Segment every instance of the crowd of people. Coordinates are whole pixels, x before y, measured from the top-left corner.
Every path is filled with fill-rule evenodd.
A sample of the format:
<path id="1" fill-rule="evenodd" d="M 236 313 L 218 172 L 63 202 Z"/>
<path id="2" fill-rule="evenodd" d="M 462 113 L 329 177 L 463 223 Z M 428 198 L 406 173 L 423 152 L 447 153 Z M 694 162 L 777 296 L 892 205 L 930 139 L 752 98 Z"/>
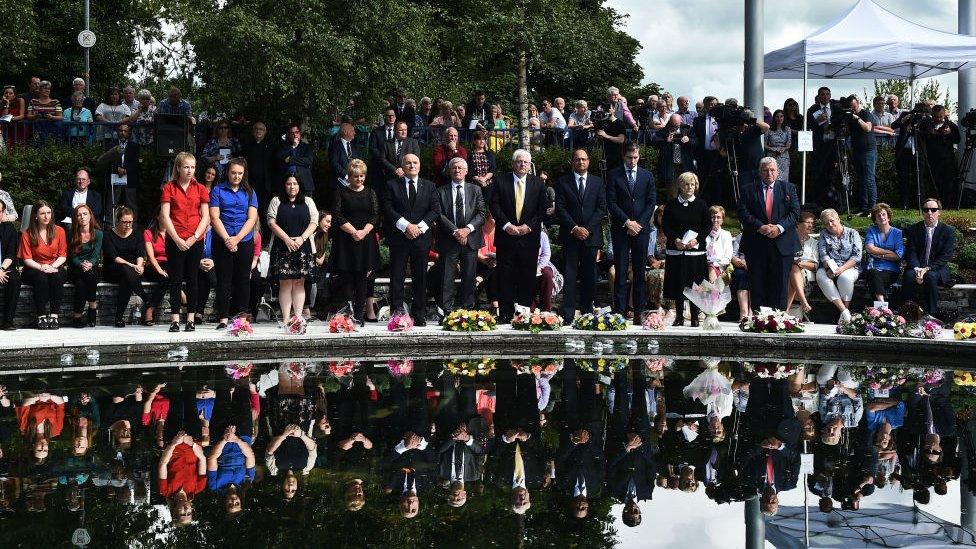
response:
<path id="1" fill-rule="evenodd" d="M 133 384 L 122 380 L 72 388 L 25 383 L 0 389 L 0 512 L 20 508 L 35 512 L 56 508 L 53 498 L 65 497 L 68 511 L 79 512 L 103 490 L 126 505 L 165 502 L 172 522 L 183 526 L 202 519 L 194 510 L 201 498 L 214 498 L 216 512 L 229 518 L 247 516 L 260 489 L 281 505 L 303 505 L 312 489 L 307 479 L 314 469 L 328 471 L 344 512 L 356 513 L 367 506 L 386 508 L 410 520 L 440 502 L 462 511 L 470 497 L 497 496 L 519 515 L 530 511 L 539 492 L 551 492 L 570 518 L 585 520 L 594 504 L 607 500 L 622 505 L 621 520 L 628 528 L 640 525 L 656 490 L 700 491 L 718 504 L 760 497 L 764 514 L 776 514 L 780 494 L 795 489 L 801 477 L 801 454 L 813 454 L 813 466 L 805 478 L 823 513 L 856 509 L 877 490 L 898 486 L 923 505 L 960 475 L 959 436 L 950 396 L 952 371 L 905 371 L 906 379 L 880 390 L 856 370 L 834 364 L 812 367 L 772 364 L 613 359 L 609 370 L 584 359 L 500 360 L 482 368 L 478 378 L 459 374 L 458 361 L 401 361 L 377 367 L 340 360 L 326 363 L 284 363 L 266 372 L 241 363 L 210 377 L 168 378 Z"/>
<path id="2" fill-rule="evenodd" d="M 807 116 L 814 132 L 813 181 L 822 181 L 844 135 L 848 135 L 861 192 L 860 210 L 875 222 L 863 242 L 859 232 L 843 225 L 828 186 L 811 185 L 804 205 L 789 178 L 789 154 L 800 115 L 794 100 L 770 115 L 770 124 L 729 100 L 723 105 L 707 96 L 694 113 L 683 96 L 672 113 L 670 95 L 639 100 L 633 110 L 614 87 L 596 111 L 579 101 L 567 116 L 563 98 L 543 102 L 538 118 L 545 143 L 560 142 L 576 133 L 570 169 L 559 177 L 534 168 L 531 147 L 512 152 L 511 172 L 499 173 L 491 119 L 501 110 L 478 91 L 460 116 L 443 103 L 440 115 L 423 122 L 441 129 L 427 178 L 421 176 L 421 145 L 413 132 L 424 116 L 398 91 L 363 145 L 352 120 L 339 125 L 328 154 L 331 179 L 316 182 L 312 173 L 313 151 L 300 124 L 288 124 L 281 140 L 270 136 L 266 125 L 256 121 L 244 143 L 231 135 L 231 122 L 221 120 L 200 154 L 178 153 L 146 230 L 136 227 L 140 140 L 135 135 L 146 109 L 144 92 L 111 89 L 97 119 L 118 123 L 103 128 L 112 197 L 102 197 L 92 186 L 92 172 L 81 167 L 55 207 L 42 201 L 33 205 L 20 239 L 5 226 L 0 244 L 0 281 L 6 306 L 0 327 L 11 330 L 20 283 L 32 286 L 37 329 L 58 328 L 64 282 L 74 284 L 73 326 L 96 324 L 100 279 L 120 283 L 114 325 L 124 328 L 132 292 L 141 297 L 140 322 L 154 325 L 165 289 L 169 291 L 170 331 L 194 331 L 215 288 L 214 312 L 219 330 L 239 315 L 252 314 L 270 286 L 278 301 L 282 320 L 311 316 L 316 301 L 344 304 L 358 323 L 377 319 L 375 277 L 382 266 L 380 244 L 389 250 L 390 310 L 408 310 L 419 327 L 457 308 L 475 308 L 484 290 L 486 304 L 508 322 L 518 305 L 549 310 L 559 292 L 566 321 L 594 309 L 599 269 L 606 267 L 612 282 L 612 309 L 636 320 L 653 306 L 675 309 L 675 325 L 684 323 L 684 289 L 722 276 L 733 284 L 742 317 L 763 306 L 783 310 L 796 303 L 802 316 L 811 311 L 808 285 L 814 281 L 846 320 L 857 280 L 863 273 L 873 299 L 888 302 L 919 300 L 927 313 L 938 316 L 938 289 L 949 282 L 948 262 L 954 257 L 954 230 L 939 221 L 942 199 L 922 198 L 923 220 L 905 232 L 891 225 L 893 210 L 873 189 L 875 134 L 897 135 L 898 147 L 924 138 L 914 120 L 927 106 L 903 113 L 896 101 L 874 102 L 883 112 L 871 114 L 852 96 L 841 103 L 830 101 L 830 89 L 822 88 Z M 641 147 L 627 136 L 643 135 L 660 150 L 656 176 L 641 166 Z M 55 99 L 30 96 L 29 104 L 8 90 L 6 100 L 30 118 Z M 175 88 L 153 111 L 193 115 L 189 104 Z M 958 141 L 958 128 L 935 107 L 931 119 L 946 142 Z M 2 219 L 16 222 L 18 213 L 8 193 L 0 191 Z M 741 230 L 736 238 L 724 227 L 727 207 L 734 209 Z M 730 181 L 718 176 L 724 157 L 735 167 Z M 75 81 L 74 99 L 84 108 L 84 81 Z M 818 237 L 811 222 L 818 212 L 824 226 Z M 688 320 L 697 326 L 699 312 L 689 303 Z M 38 81 L 38 95 L 51 87 Z M 431 297 L 437 314 L 427 315 Z M 157 283 L 149 293 L 141 282 Z"/>

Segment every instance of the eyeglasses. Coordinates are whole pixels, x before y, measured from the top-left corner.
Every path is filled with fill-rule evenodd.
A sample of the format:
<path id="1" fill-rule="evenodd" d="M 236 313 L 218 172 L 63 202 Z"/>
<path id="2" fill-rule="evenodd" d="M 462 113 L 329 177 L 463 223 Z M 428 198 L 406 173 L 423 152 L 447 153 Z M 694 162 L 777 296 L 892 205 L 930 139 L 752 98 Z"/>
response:
<path id="1" fill-rule="evenodd" d="M 133 223 L 133 221 L 129 220 L 131 221 L 119 221 L 118 223 L 121 225 L 132 225 Z"/>
<path id="2" fill-rule="evenodd" d="M 922 208 L 922 211 L 928 213 L 934 213 L 939 211 L 941 209 L 937 207 L 934 208 Z"/>

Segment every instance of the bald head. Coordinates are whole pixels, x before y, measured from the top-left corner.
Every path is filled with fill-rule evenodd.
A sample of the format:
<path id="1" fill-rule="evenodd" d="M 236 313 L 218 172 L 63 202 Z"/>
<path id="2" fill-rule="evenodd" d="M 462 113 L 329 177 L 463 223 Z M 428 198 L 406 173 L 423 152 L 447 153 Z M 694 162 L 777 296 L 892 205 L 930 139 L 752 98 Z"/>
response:
<path id="1" fill-rule="evenodd" d="M 680 127 L 682 123 L 682 118 L 679 114 L 675 113 L 669 117 L 669 125 L 674 128 Z"/>
<path id="2" fill-rule="evenodd" d="M 405 176 L 415 179 L 419 173 L 420 167 L 420 160 L 418 156 L 414 154 L 405 154 L 402 160 L 402 166 Z"/>

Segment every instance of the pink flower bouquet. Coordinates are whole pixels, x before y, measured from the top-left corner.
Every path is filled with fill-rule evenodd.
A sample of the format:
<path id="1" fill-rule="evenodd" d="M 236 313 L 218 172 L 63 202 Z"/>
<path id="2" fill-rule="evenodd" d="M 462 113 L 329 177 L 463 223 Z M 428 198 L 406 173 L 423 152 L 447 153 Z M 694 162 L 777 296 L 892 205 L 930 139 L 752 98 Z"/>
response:
<path id="1" fill-rule="evenodd" d="M 253 369 L 253 363 L 239 363 L 241 362 L 231 364 L 225 367 L 225 371 L 231 379 L 238 380 L 247 377 Z"/>
<path id="2" fill-rule="evenodd" d="M 290 335 L 305 335 L 307 328 L 307 321 L 299 315 L 294 315 L 284 326 L 286 333 Z"/>
<path id="3" fill-rule="evenodd" d="M 237 337 L 247 336 L 253 334 L 253 329 L 251 325 L 244 316 L 239 316 L 234 318 L 230 325 L 227 329 L 227 333 Z"/>
<path id="4" fill-rule="evenodd" d="M 557 314 L 550 312 L 541 312 L 537 309 L 531 312 L 526 311 L 516 313 L 513 317 L 511 323 L 513 329 L 528 331 L 532 333 L 538 333 L 542 331 L 555 331 L 560 329 L 563 324 L 563 319 Z"/>
<path id="5" fill-rule="evenodd" d="M 643 329 L 648 330 L 664 330 L 666 326 L 665 313 L 659 309 L 656 311 L 647 311 L 643 313 L 641 321 Z"/>
<path id="6" fill-rule="evenodd" d="M 350 333 L 356 331 L 354 320 L 347 314 L 341 313 L 337 313 L 329 320 L 328 329 L 330 333 Z"/>
<path id="7" fill-rule="evenodd" d="M 406 360 L 388 360 L 386 364 L 392 377 L 404 377 L 410 375 L 414 368 L 414 364 L 413 360 L 408 359 Z"/>
<path id="8" fill-rule="evenodd" d="M 704 313 L 706 317 L 701 326 L 703 330 L 718 330 L 720 326 L 718 319 L 718 315 L 731 300 L 731 294 L 728 287 L 721 278 L 713 282 L 705 280 L 692 286 L 692 288 L 686 288 L 683 293 L 688 299 Z M 679 310 L 677 314 L 683 314 Z"/>
<path id="9" fill-rule="evenodd" d="M 352 374 L 358 364 L 357 362 L 350 360 L 344 360 L 342 361 L 331 361 L 327 363 L 327 372 L 332 375 L 339 378 L 345 377 Z"/>
<path id="10" fill-rule="evenodd" d="M 405 332 L 411 330 L 414 326 L 414 322 L 410 315 L 405 313 L 398 313 L 400 314 L 393 315 L 387 325 L 388 332 Z"/>

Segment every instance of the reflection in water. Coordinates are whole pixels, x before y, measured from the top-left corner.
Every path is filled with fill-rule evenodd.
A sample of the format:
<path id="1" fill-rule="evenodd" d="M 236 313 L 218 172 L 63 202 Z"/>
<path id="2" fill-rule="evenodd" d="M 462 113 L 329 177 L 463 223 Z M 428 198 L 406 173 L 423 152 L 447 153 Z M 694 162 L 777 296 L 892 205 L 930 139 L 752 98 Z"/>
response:
<path id="1" fill-rule="evenodd" d="M 662 514 L 653 501 L 680 495 L 693 504 L 683 511 L 694 517 L 702 493 L 716 505 L 759 497 L 761 513 L 776 516 L 781 496 L 806 488 L 813 494 L 813 514 L 858 509 L 879 491 L 905 491 L 921 506 L 947 493 L 948 483 L 960 476 L 958 443 L 972 444 L 956 415 L 969 418 L 972 395 L 948 371 L 750 363 L 597 357 L 588 359 L 458 359 L 447 361 L 397 360 L 374 364 L 349 361 L 289 362 L 272 367 L 237 364 L 211 369 L 120 373 L 102 378 L 48 376 L 4 379 L 0 407 L 0 545 L 66 543 L 75 527 L 87 527 L 96 546 L 165 545 L 221 546 L 246 543 L 277 546 L 395 544 L 410 546 L 538 545 L 608 547 L 635 539 L 626 529 L 639 529 L 645 515 Z"/>

